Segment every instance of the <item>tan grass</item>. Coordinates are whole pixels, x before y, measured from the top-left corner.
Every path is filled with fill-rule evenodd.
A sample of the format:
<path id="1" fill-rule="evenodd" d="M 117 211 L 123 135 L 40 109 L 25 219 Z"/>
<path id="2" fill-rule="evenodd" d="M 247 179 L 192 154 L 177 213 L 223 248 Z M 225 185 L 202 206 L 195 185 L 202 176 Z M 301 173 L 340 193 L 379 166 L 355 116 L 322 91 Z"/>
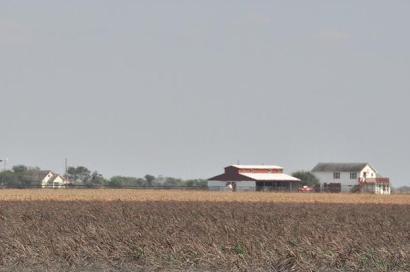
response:
<path id="1" fill-rule="evenodd" d="M 135 201 L 139 202 L 152 201 L 175 201 L 179 202 L 184 201 L 219 202 L 243 202 L 282 203 L 328 203 L 351 204 L 397 204 L 410 205 L 410 195 L 383 195 L 361 194 L 336 194 L 314 193 L 281 193 L 243 192 L 239 193 L 225 192 L 191 191 L 165 190 L 143 190 L 121 189 L 101 189 L 97 190 L 87 189 L 60 189 L 56 190 L 48 189 L 19 190 L 11 189 L 0 190 L 0 201 L 45 201 L 49 200 L 56 201 Z"/>

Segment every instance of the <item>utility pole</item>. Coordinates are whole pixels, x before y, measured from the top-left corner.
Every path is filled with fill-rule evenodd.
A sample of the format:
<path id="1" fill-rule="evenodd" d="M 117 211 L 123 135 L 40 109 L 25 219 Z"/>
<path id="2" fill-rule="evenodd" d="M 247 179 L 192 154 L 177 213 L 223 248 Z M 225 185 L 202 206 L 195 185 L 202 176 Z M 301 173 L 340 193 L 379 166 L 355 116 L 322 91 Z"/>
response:
<path id="1" fill-rule="evenodd" d="M 69 159 L 65 158 L 65 177 L 67 177 L 68 167 L 68 160 Z"/>
<path id="2" fill-rule="evenodd" d="M 8 158 L 0 160 L 0 162 L 3 162 L 3 171 L 6 171 L 7 164 Z"/>

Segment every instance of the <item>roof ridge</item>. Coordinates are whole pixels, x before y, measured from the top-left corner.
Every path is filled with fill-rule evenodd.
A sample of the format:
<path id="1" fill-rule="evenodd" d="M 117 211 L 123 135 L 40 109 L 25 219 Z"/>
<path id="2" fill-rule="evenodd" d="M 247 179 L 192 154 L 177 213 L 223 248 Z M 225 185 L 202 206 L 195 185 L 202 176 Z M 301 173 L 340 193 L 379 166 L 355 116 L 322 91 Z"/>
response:
<path id="1" fill-rule="evenodd" d="M 360 171 L 367 166 L 370 166 L 373 170 L 374 168 L 367 162 L 329 162 L 325 163 L 321 162 L 316 165 L 312 170 L 312 172 L 337 172 L 335 171 L 344 172 L 356 172 Z"/>
<path id="2" fill-rule="evenodd" d="M 268 165 L 258 164 L 260 165 L 256 164 L 255 165 L 249 164 L 234 164 L 230 165 L 230 166 L 238 168 L 263 168 L 261 169 L 266 168 L 279 168 L 283 169 L 283 167 L 276 165 Z"/>

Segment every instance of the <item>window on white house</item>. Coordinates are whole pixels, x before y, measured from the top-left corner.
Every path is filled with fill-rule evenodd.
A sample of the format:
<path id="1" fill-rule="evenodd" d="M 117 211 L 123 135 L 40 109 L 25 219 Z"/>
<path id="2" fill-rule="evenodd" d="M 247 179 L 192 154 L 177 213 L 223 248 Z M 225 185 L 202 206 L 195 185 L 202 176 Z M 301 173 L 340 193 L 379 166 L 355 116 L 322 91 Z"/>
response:
<path id="1" fill-rule="evenodd" d="M 350 175 L 350 179 L 357 179 L 357 173 L 355 172 L 351 172 Z"/>
<path id="2" fill-rule="evenodd" d="M 334 179 L 340 179 L 340 172 L 335 172 L 333 173 Z"/>

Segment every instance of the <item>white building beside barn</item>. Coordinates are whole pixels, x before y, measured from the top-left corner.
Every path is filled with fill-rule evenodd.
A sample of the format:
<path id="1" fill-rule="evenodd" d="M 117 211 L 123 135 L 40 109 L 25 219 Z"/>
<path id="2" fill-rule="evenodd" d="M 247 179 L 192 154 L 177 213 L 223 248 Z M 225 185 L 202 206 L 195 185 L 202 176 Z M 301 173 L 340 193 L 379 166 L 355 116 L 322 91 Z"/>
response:
<path id="1" fill-rule="evenodd" d="M 225 172 L 208 180 L 208 190 L 222 190 L 245 191 L 297 191 L 300 180 L 296 178 L 283 173 L 283 168 L 279 166 L 269 165 L 230 165 L 225 168 Z"/>
<path id="2" fill-rule="evenodd" d="M 321 186 L 321 191 L 330 192 L 363 192 L 379 194 L 390 194 L 390 182 L 389 178 L 383 177 L 368 163 L 319 163 L 312 169 L 312 173 L 319 179 Z"/>

